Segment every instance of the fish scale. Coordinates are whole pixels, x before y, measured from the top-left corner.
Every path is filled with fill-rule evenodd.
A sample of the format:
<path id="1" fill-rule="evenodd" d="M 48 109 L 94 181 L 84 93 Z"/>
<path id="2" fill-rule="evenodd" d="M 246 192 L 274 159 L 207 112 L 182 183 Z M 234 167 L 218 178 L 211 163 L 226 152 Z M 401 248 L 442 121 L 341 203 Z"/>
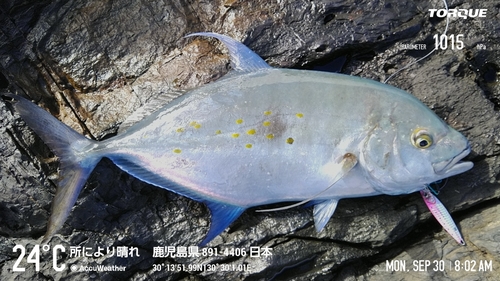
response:
<path id="1" fill-rule="evenodd" d="M 139 113 L 145 117 L 115 137 L 99 142 L 87 139 L 59 121 L 47 112 L 23 98 L 10 94 L 4 95 L 13 99 L 13 105 L 26 122 L 60 158 L 61 179 L 53 202 L 51 215 L 43 242 L 48 241 L 60 228 L 68 216 L 87 178 L 101 158 L 107 157 L 123 170 L 141 180 L 206 204 L 211 213 L 211 224 L 207 235 L 200 244 L 205 245 L 230 225 L 245 209 L 256 206 L 282 202 L 291 202 L 289 206 L 269 210 L 280 210 L 311 202 L 316 230 L 321 231 L 333 214 L 339 199 L 384 194 L 395 195 L 424 190 L 429 183 L 467 171 L 474 165 L 470 162 L 461 161 L 471 150 L 465 137 L 446 124 L 428 108 L 409 93 L 375 81 L 347 75 L 310 71 L 272 68 L 247 47 L 229 37 L 213 33 L 197 33 L 189 36 L 209 36 L 221 40 L 229 50 L 234 71 L 220 80 L 189 91 L 149 115 L 149 109 L 157 108 L 156 104 L 149 104 Z M 435 216 L 447 218 L 444 223 L 448 224 L 451 218 L 443 206 L 429 205 Z M 446 227 L 456 232 L 458 228 Z"/>

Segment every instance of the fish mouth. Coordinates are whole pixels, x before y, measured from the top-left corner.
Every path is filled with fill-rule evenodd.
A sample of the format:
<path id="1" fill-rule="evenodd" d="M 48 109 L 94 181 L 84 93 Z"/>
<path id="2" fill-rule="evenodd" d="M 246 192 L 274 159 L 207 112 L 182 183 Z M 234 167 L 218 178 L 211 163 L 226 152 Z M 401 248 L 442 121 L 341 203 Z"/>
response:
<path id="1" fill-rule="evenodd" d="M 438 175 L 447 177 L 462 173 L 472 168 L 473 167 L 473 163 L 469 161 L 459 161 L 469 154 L 471 150 L 469 145 L 464 150 L 450 160 L 443 161 L 436 163 L 432 165 L 435 173 Z"/>

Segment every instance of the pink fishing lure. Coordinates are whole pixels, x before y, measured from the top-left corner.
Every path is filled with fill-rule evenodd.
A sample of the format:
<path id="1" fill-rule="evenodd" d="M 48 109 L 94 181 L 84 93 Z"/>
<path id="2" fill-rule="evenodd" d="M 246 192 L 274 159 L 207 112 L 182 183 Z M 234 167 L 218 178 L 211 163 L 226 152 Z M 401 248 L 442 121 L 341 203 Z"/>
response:
<path id="1" fill-rule="evenodd" d="M 430 211 L 437 220 L 448 233 L 461 245 L 465 245 L 465 242 L 459 230 L 456 225 L 451 216 L 445 207 L 432 193 L 427 186 L 426 188 L 420 191 L 421 194 L 426 204 Z"/>

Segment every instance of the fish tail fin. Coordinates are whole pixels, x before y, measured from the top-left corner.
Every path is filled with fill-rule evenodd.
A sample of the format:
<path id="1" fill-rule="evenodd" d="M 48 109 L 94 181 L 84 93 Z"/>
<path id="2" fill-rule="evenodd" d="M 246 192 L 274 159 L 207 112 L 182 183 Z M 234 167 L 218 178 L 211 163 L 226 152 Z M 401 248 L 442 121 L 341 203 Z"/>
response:
<path id="1" fill-rule="evenodd" d="M 84 165 L 79 164 L 65 165 L 61 162 L 60 171 L 63 176 L 58 183 L 57 190 L 52 202 L 51 213 L 48 223 L 46 232 L 42 240 L 42 244 L 46 243 L 51 239 L 53 235 L 57 233 L 63 225 L 67 218 L 78 197 L 80 192 L 87 180 L 93 169 L 100 159 L 93 161 Z"/>
<path id="2" fill-rule="evenodd" d="M 97 146 L 97 142 L 92 140 L 88 139 L 60 121 L 47 112 L 33 103 L 19 96 L 11 94 L 1 94 L 14 100 L 12 103 L 15 109 L 27 124 L 43 141 L 54 153 L 60 160 L 60 177 L 58 183 L 56 194 L 53 200 L 51 213 L 48 224 L 46 233 L 41 243 L 46 243 L 63 225 L 76 201 L 81 190 L 90 174 L 102 157 L 96 153 L 90 151 Z"/>

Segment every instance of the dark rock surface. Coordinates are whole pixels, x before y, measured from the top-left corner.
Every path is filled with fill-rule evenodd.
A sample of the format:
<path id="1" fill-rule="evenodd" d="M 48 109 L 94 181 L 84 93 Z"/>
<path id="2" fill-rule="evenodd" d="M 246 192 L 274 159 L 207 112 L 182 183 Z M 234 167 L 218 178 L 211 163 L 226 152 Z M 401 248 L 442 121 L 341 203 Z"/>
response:
<path id="1" fill-rule="evenodd" d="M 451 18 L 448 34 L 463 34 L 465 49 L 441 50 L 396 75 L 389 83 L 414 94 L 471 141 L 473 151 L 468 158 L 476 164 L 471 171 L 449 179 L 439 195 L 461 229 L 468 246 L 459 246 L 436 223 L 418 194 L 391 197 L 387 196 L 342 200 L 323 233 L 315 233 L 311 209 L 301 208 L 271 213 L 246 212 L 224 233 L 208 245 L 220 250 L 245 248 L 246 257 L 223 256 L 159 258 L 153 257 L 153 246 L 194 246 L 202 240 L 208 229 L 209 215 L 206 206 L 167 191 L 145 184 L 121 171 L 109 161 L 103 160 L 94 171 L 64 227 L 49 245 L 62 244 L 68 251 L 57 256 L 68 268 L 60 272 L 53 270 L 51 251 L 40 251 L 40 270 L 27 261 L 29 252 L 45 231 L 57 175 L 57 161 L 47 148 L 4 103 L 0 101 L 0 258 L 0 280 L 177 280 L 388 280 L 496 280 L 500 268 L 499 203 L 500 141 L 500 87 L 497 80 L 500 52 L 500 14 L 496 1 L 449 1 L 449 7 L 459 9 L 488 9 L 487 18 Z M 429 18 L 428 8 L 442 8 L 441 1 L 248 1 L 167 1 L 152 3 L 145 1 L 3 1 L 0 7 L 0 88 L 28 96 L 67 124 L 91 138 L 100 139 L 113 135 L 120 124 L 136 109 L 159 94 L 193 87 L 220 78 L 227 70 L 227 52 L 215 41 L 201 38 L 183 39 L 184 35 L 198 31 L 212 31 L 226 34 L 242 41 L 275 67 L 313 68 L 322 65 L 326 68 L 342 67 L 342 72 L 382 81 L 398 69 L 424 55 L 434 47 L 433 35 L 442 33 L 446 23 L 443 19 Z M 100 248 L 125 246 L 138 248 L 133 256 L 72 257 L 70 247 L 90 247 L 92 254 Z M 68 267 L 99 264 L 125 266 L 125 272 L 72 272 Z M 219 264 L 217 271 L 177 271 L 177 265 Z M 12 251 L 17 243 L 29 249 L 19 266 L 27 269 L 23 272 L 12 272 L 20 253 Z M 250 246 L 271 247 L 271 256 L 257 258 L 248 256 Z M 406 271 L 387 270 L 387 261 L 406 262 Z M 432 261 L 428 270 L 414 271 L 413 262 L 420 260 Z M 426 44 L 427 51 L 405 50 L 402 44 Z M 433 270 L 434 261 L 444 261 L 444 270 Z M 455 270 L 455 261 L 465 266 Z M 242 272 L 241 265 L 248 265 L 250 269 Z M 153 264 L 163 264 L 161 270 Z"/>

